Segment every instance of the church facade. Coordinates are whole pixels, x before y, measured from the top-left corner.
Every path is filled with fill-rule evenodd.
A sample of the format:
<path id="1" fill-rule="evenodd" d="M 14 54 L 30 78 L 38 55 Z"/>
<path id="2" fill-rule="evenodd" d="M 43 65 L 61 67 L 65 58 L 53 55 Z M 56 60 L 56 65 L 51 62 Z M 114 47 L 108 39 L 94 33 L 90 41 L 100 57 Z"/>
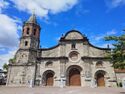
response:
<path id="1" fill-rule="evenodd" d="M 111 62 L 106 56 L 109 51 L 110 53 L 110 48 L 101 48 L 93 46 L 89 41 L 85 35 L 76 30 L 72 30 L 68 32 L 63 36 L 60 38 L 59 42 L 56 46 L 49 48 L 40 48 L 40 32 L 41 28 L 37 22 L 36 17 L 34 14 L 28 19 L 28 21 L 24 23 L 22 32 L 22 36 L 20 39 L 20 43 L 19 48 L 15 55 L 15 61 L 9 63 L 8 73 L 7 80 L 7 86 L 28 86 L 31 80 L 32 81 L 34 85 L 45 86 L 53 86 L 60 87 L 61 85 L 66 86 L 80 86 L 82 87 L 95 85 L 99 87 L 99 86 L 112 87 L 116 86 L 116 76 Z"/>

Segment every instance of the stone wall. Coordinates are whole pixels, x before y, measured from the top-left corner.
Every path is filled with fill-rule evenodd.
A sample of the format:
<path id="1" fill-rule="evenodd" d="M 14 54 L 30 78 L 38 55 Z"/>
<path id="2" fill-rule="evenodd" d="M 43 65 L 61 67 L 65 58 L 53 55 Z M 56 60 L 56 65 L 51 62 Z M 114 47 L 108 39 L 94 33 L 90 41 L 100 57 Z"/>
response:
<path id="1" fill-rule="evenodd" d="M 56 48 L 48 50 L 43 50 L 41 53 L 41 57 L 59 57 L 60 56 L 59 49 L 60 51 L 59 47 L 56 47 Z"/>
<path id="2" fill-rule="evenodd" d="M 122 82 L 122 81 L 125 77 L 125 70 L 123 69 L 115 69 L 116 76 L 117 78 L 117 82 L 118 84 Z"/>
<path id="3" fill-rule="evenodd" d="M 10 67 L 9 65 L 7 80 L 7 85 L 10 86 L 8 85 L 13 86 L 24 86 L 29 85 L 29 81 L 32 79 L 33 81 L 35 77 L 35 66 L 20 66 L 22 65 L 17 66 L 11 65 Z"/>

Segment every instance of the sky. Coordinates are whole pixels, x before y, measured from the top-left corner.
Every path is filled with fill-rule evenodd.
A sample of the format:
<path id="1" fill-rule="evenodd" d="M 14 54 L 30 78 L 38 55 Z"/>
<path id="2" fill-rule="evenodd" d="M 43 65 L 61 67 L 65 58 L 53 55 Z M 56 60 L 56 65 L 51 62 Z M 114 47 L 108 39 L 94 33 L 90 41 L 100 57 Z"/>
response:
<path id="1" fill-rule="evenodd" d="M 42 48 L 48 48 L 58 44 L 58 42 L 59 38 L 67 32 L 73 29 L 80 31 L 83 34 L 88 37 L 89 40 L 91 44 L 95 45 L 95 46 L 104 48 L 108 46 L 109 44 L 111 48 L 112 47 L 111 43 L 113 42 L 108 42 L 104 40 L 104 37 L 107 36 L 113 35 L 118 36 L 124 33 L 122 29 L 125 29 L 125 0 L 0 0 L 0 67 L 1 69 L 4 63 L 8 63 L 8 60 L 14 56 L 19 46 L 19 38 L 21 37 L 22 31 L 23 22 L 28 20 L 28 19 L 34 11 L 35 15 L 36 13 L 38 23 L 41 27 L 40 42 L 41 40 L 40 44 Z"/>

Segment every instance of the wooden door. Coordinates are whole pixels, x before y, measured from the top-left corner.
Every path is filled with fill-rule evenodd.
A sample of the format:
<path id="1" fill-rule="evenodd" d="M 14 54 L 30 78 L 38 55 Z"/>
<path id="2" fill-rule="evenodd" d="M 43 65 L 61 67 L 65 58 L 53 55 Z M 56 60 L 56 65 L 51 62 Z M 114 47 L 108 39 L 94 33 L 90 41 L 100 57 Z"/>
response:
<path id="1" fill-rule="evenodd" d="M 105 86 L 104 75 L 102 73 L 98 73 L 97 76 L 97 86 L 102 87 L 100 86 Z"/>
<path id="2" fill-rule="evenodd" d="M 52 73 L 48 73 L 46 76 L 46 86 L 53 86 L 53 74 Z"/>
<path id="3" fill-rule="evenodd" d="M 80 73 L 81 72 L 77 69 L 72 69 L 69 73 L 69 85 L 72 86 L 81 86 Z"/>

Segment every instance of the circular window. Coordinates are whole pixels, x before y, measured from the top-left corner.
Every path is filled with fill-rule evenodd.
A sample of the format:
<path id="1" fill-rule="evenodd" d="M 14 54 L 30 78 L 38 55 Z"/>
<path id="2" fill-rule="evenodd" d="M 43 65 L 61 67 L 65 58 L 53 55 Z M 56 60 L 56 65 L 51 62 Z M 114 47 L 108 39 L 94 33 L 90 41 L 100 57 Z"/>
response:
<path id="1" fill-rule="evenodd" d="M 79 53 L 75 51 L 74 51 L 70 53 L 69 56 L 70 60 L 74 62 L 78 61 L 79 59 Z"/>

